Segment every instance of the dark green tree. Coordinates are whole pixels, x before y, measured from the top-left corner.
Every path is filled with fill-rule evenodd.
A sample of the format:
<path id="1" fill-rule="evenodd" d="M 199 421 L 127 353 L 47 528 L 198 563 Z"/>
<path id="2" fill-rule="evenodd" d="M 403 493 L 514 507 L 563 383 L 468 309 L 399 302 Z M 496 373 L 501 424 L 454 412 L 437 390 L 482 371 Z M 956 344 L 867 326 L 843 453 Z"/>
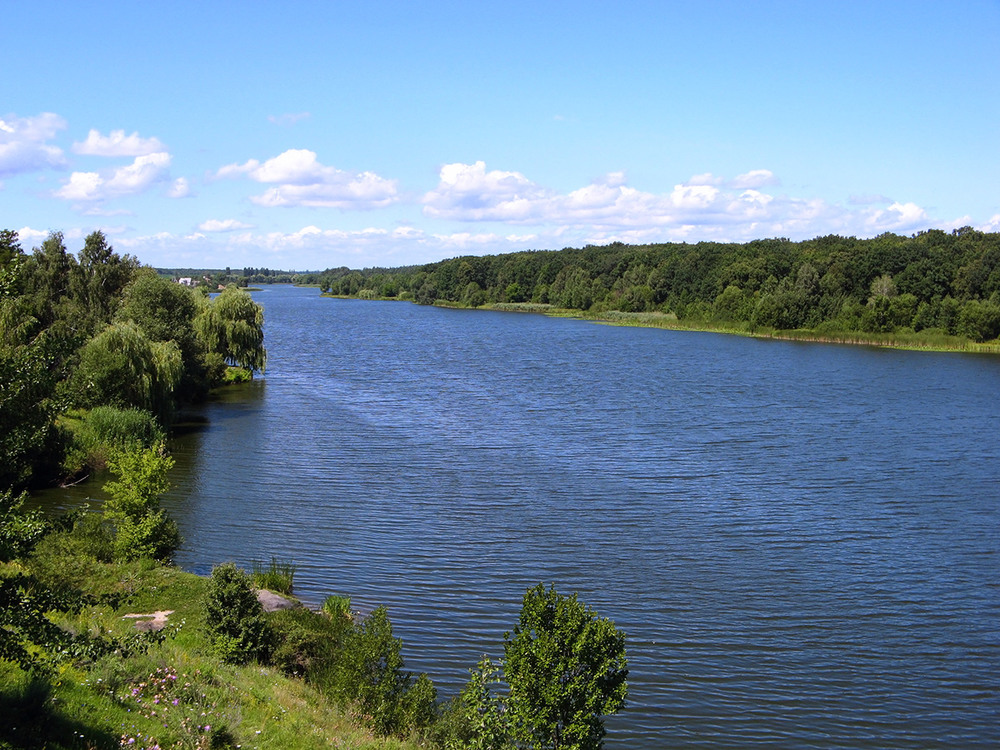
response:
<path id="1" fill-rule="evenodd" d="M 269 659 L 276 642 L 276 635 L 266 619 L 262 607 L 253 589 L 249 575 L 231 562 L 213 568 L 206 605 L 206 620 L 213 647 L 225 661 L 238 664 Z"/>
<path id="2" fill-rule="evenodd" d="M 140 265 L 133 256 L 119 256 L 108 242 L 106 237 L 101 231 L 95 231 L 86 237 L 71 276 L 71 290 L 74 298 L 86 319 L 90 331 L 96 331 L 111 320 L 121 298 L 122 292 Z"/>

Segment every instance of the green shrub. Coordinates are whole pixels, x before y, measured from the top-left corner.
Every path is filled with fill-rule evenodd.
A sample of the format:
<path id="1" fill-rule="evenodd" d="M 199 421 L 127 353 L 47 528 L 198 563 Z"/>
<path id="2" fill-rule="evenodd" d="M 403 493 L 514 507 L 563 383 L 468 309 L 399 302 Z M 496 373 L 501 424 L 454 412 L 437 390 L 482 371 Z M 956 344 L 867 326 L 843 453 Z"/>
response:
<path id="1" fill-rule="evenodd" d="M 24 511 L 23 506 L 28 497 L 26 492 L 16 496 L 9 490 L 2 490 L 0 494 L 0 563 L 29 553 L 46 532 L 48 527 L 39 511 Z"/>
<path id="2" fill-rule="evenodd" d="M 326 617 L 319 613 L 303 608 L 290 608 L 268 614 L 268 620 L 276 632 L 277 644 L 270 661 L 286 674 L 300 676 L 322 687 L 329 682 L 341 653 L 344 640 L 351 627 L 350 621 L 343 619 L 339 620 Z"/>
<path id="3" fill-rule="evenodd" d="M 294 564 L 286 562 L 280 562 L 273 556 L 266 568 L 263 563 L 255 560 L 252 564 L 251 579 L 255 587 L 283 594 L 291 594 L 293 587 L 293 581 L 296 568 Z"/>
<path id="4" fill-rule="evenodd" d="M 123 447 L 134 444 L 150 447 L 164 440 L 165 433 L 151 412 L 139 409 L 120 409 L 109 406 L 99 406 L 90 410 L 83 418 L 83 426 L 97 442 L 116 447 Z"/>
<path id="5" fill-rule="evenodd" d="M 226 662 L 238 664 L 255 660 L 266 661 L 274 649 L 276 634 L 267 621 L 260 603 L 253 589 L 250 577 L 232 562 L 213 568 L 206 604 L 207 625 L 214 650 Z"/>
<path id="6" fill-rule="evenodd" d="M 383 736 L 403 734 L 412 729 L 427 725 L 436 713 L 436 692 L 429 679 L 423 674 L 414 685 L 411 673 L 403 672 L 403 661 L 400 653 L 401 641 L 393 636 L 391 624 L 384 606 L 379 606 L 358 626 L 352 628 L 345 639 L 342 657 L 338 663 L 332 687 L 333 694 L 342 704 L 351 706 L 362 716 L 369 720 L 373 730 Z"/>

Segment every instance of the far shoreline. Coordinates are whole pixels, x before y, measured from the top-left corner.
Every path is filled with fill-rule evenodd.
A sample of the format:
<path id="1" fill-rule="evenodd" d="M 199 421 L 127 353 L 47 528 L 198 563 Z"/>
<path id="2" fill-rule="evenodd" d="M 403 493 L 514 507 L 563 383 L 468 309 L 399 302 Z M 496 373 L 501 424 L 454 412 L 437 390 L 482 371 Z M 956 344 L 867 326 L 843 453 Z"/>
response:
<path id="1" fill-rule="evenodd" d="M 697 332 L 735 335 L 750 338 L 809 343 L 836 344 L 908 351 L 1000 355 L 1000 341 L 978 343 L 961 337 L 942 334 L 933 338 L 921 337 L 921 333 L 878 333 L 858 331 L 823 332 L 810 329 L 776 330 L 769 329 L 751 330 L 730 325 L 718 325 L 706 322 L 681 322 L 674 313 L 650 312 L 639 313 L 616 311 L 593 312 L 555 307 L 544 303 L 493 303 L 477 307 L 468 307 L 438 299 L 432 306 L 453 309 L 543 314 L 549 317 L 568 318 L 615 326 L 653 328 L 684 332 Z M 347 300 L 409 302 L 416 304 L 414 300 L 397 297 L 376 297 L 370 298 L 322 293 L 322 297 Z"/>

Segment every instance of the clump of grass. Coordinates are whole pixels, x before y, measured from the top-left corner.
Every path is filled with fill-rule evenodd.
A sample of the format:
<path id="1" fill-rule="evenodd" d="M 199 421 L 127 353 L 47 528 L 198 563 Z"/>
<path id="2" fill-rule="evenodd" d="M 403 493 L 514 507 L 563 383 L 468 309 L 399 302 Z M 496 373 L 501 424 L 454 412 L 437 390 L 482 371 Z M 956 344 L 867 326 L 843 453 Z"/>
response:
<path id="1" fill-rule="evenodd" d="M 222 373 L 222 384 L 231 384 L 251 382 L 253 378 L 253 372 L 245 368 L 230 366 Z"/>
<path id="2" fill-rule="evenodd" d="M 337 595 L 331 595 L 326 598 L 321 607 L 322 611 L 334 619 L 345 618 L 352 621 L 351 602 L 350 597 Z"/>
<path id="3" fill-rule="evenodd" d="M 252 563 L 251 579 L 256 588 L 267 590 L 282 594 L 291 594 L 293 587 L 293 582 L 296 566 L 290 562 L 280 561 L 272 556 L 269 564 L 265 565 L 257 560 Z"/>
<path id="4" fill-rule="evenodd" d="M 99 470 L 104 468 L 110 455 L 115 451 L 130 446 L 150 447 L 164 440 L 166 435 L 155 416 L 149 412 L 135 408 L 123 409 L 107 406 L 98 406 L 88 411 L 78 410 L 61 417 L 58 423 L 66 443 L 66 454 L 63 460 L 63 469 L 67 476 L 76 476 L 88 470 Z"/>

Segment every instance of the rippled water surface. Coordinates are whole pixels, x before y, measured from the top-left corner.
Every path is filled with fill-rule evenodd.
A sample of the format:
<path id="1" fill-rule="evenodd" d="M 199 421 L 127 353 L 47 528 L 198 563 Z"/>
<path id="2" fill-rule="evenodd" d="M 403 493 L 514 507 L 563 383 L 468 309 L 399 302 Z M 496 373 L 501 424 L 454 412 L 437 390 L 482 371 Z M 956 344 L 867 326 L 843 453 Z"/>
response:
<path id="1" fill-rule="evenodd" d="M 275 286 L 254 295 L 265 307 L 269 367 L 265 378 L 209 404 L 199 416 L 208 421 L 176 440 L 177 485 L 168 502 L 186 540 L 177 562 L 200 573 L 225 560 L 291 559 L 297 564 L 296 591 L 315 604 L 331 593 L 349 594 L 363 611 L 386 603 L 410 669 L 429 672 L 444 696 L 456 692 L 481 654 L 501 657 L 503 633 L 514 626 L 524 589 L 542 580 L 579 597 L 628 632 L 630 695 L 626 710 L 609 721 L 608 748 L 704 747 L 963 748 L 1000 746 L 1000 359 L 753 340 L 728 336 L 613 327 L 528 315 L 437 309 L 406 304 L 322 299 L 317 291 Z"/>

